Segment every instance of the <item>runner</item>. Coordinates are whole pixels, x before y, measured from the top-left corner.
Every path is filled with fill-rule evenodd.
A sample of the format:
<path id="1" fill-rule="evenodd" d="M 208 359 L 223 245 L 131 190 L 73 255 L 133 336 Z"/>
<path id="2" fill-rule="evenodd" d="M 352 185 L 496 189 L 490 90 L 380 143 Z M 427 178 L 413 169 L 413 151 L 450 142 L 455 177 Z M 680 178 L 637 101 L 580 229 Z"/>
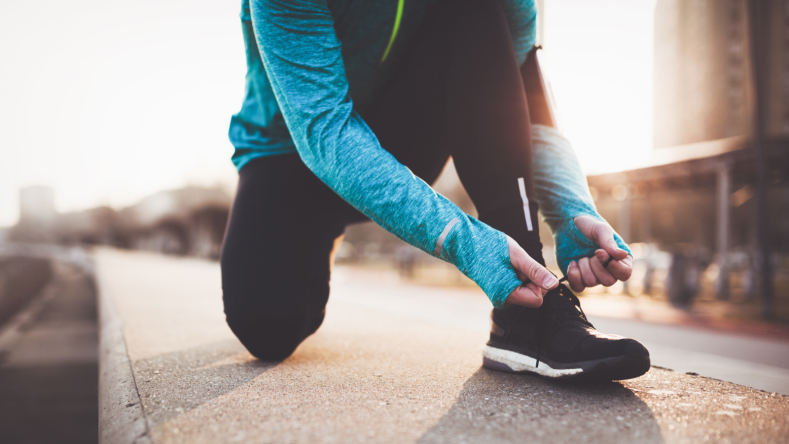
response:
<path id="1" fill-rule="evenodd" d="M 451 263 L 480 286 L 493 303 L 491 339 L 483 350 L 483 366 L 496 370 L 536 373 L 550 377 L 610 380 L 638 377 L 649 369 L 649 352 L 635 340 L 598 333 L 586 318 L 574 293 L 545 268 L 538 230 L 538 206 L 554 234 L 558 262 L 573 290 L 629 279 L 633 263 L 627 246 L 596 211 L 578 162 L 568 141 L 556 130 L 540 84 L 539 65 L 535 59 L 536 11 L 533 0 L 290 0 L 243 0 L 242 17 L 248 68 L 245 99 L 241 111 L 231 119 L 230 138 L 236 149 L 232 160 L 241 174 L 221 257 L 225 311 L 229 326 L 251 353 L 262 360 L 284 360 L 323 323 L 328 298 L 331 265 L 346 225 L 371 219 L 409 244 Z M 470 217 L 430 187 L 451 157 L 480 217 Z"/>

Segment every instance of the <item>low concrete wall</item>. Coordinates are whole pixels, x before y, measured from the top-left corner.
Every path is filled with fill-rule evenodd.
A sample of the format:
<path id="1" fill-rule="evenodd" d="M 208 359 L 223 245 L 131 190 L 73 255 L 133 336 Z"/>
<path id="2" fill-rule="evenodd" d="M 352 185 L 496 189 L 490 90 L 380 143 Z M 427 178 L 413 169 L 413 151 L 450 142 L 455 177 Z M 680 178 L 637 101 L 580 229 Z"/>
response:
<path id="1" fill-rule="evenodd" d="M 148 426 L 129 358 L 122 328 L 122 322 L 116 310 L 111 296 L 102 282 L 101 274 L 97 272 L 95 278 L 98 292 L 97 296 L 99 315 L 99 440 L 100 444 L 151 444 Z"/>

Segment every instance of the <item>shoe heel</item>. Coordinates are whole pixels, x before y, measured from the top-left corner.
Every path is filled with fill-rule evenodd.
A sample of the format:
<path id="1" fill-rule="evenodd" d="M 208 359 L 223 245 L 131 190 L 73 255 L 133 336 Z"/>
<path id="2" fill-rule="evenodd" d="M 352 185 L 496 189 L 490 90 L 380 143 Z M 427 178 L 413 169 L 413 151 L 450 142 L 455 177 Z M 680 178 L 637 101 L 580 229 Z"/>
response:
<path id="1" fill-rule="evenodd" d="M 483 356 L 483 367 L 492 370 L 512 373 L 513 369 L 507 365 L 493 360 Z"/>

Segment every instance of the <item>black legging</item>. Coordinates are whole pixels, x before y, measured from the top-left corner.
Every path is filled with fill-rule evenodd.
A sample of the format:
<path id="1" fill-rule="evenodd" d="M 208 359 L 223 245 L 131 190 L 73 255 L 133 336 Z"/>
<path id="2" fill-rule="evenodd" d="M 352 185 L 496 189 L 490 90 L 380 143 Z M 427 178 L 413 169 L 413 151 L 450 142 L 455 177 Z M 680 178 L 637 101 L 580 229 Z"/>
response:
<path id="1" fill-rule="evenodd" d="M 513 237 L 534 258 L 542 262 L 532 178 L 530 125 L 526 96 L 504 12 L 497 0 L 440 1 L 420 26 L 410 50 L 371 111 L 362 115 L 385 149 L 429 184 L 435 181 L 451 154 L 462 182 L 479 212 L 479 219 Z M 229 326 L 251 353 L 260 359 L 279 360 L 288 357 L 307 336 L 316 331 L 323 321 L 329 293 L 330 265 L 334 245 L 348 224 L 368 220 L 313 175 L 295 153 L 256 159 L 243 166 L 223 248 L 221 262 L 225 310 Z M 521 177 L 529 199 L 532 231 L 528 230 L 518 181 Z"/>

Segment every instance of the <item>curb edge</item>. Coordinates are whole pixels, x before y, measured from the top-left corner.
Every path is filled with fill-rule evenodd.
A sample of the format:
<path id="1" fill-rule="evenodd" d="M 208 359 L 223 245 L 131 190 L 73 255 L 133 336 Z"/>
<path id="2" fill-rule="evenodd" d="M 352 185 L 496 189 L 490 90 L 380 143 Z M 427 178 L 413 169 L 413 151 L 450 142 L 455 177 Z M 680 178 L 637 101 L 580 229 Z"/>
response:
<path id="1" fill-rule="evenodd" d="M 100 267 L 95 266 L 94 280 L 99 316 L 99 380 L 98 384 L 99 422 L 98 433 L 100 444 L 152 444 L 148 423 L 142 404 L 124 339 L 121 320 L 110 295 L 100 276 Z M 95 264 L 95 254 L 91 255 Z"/>

